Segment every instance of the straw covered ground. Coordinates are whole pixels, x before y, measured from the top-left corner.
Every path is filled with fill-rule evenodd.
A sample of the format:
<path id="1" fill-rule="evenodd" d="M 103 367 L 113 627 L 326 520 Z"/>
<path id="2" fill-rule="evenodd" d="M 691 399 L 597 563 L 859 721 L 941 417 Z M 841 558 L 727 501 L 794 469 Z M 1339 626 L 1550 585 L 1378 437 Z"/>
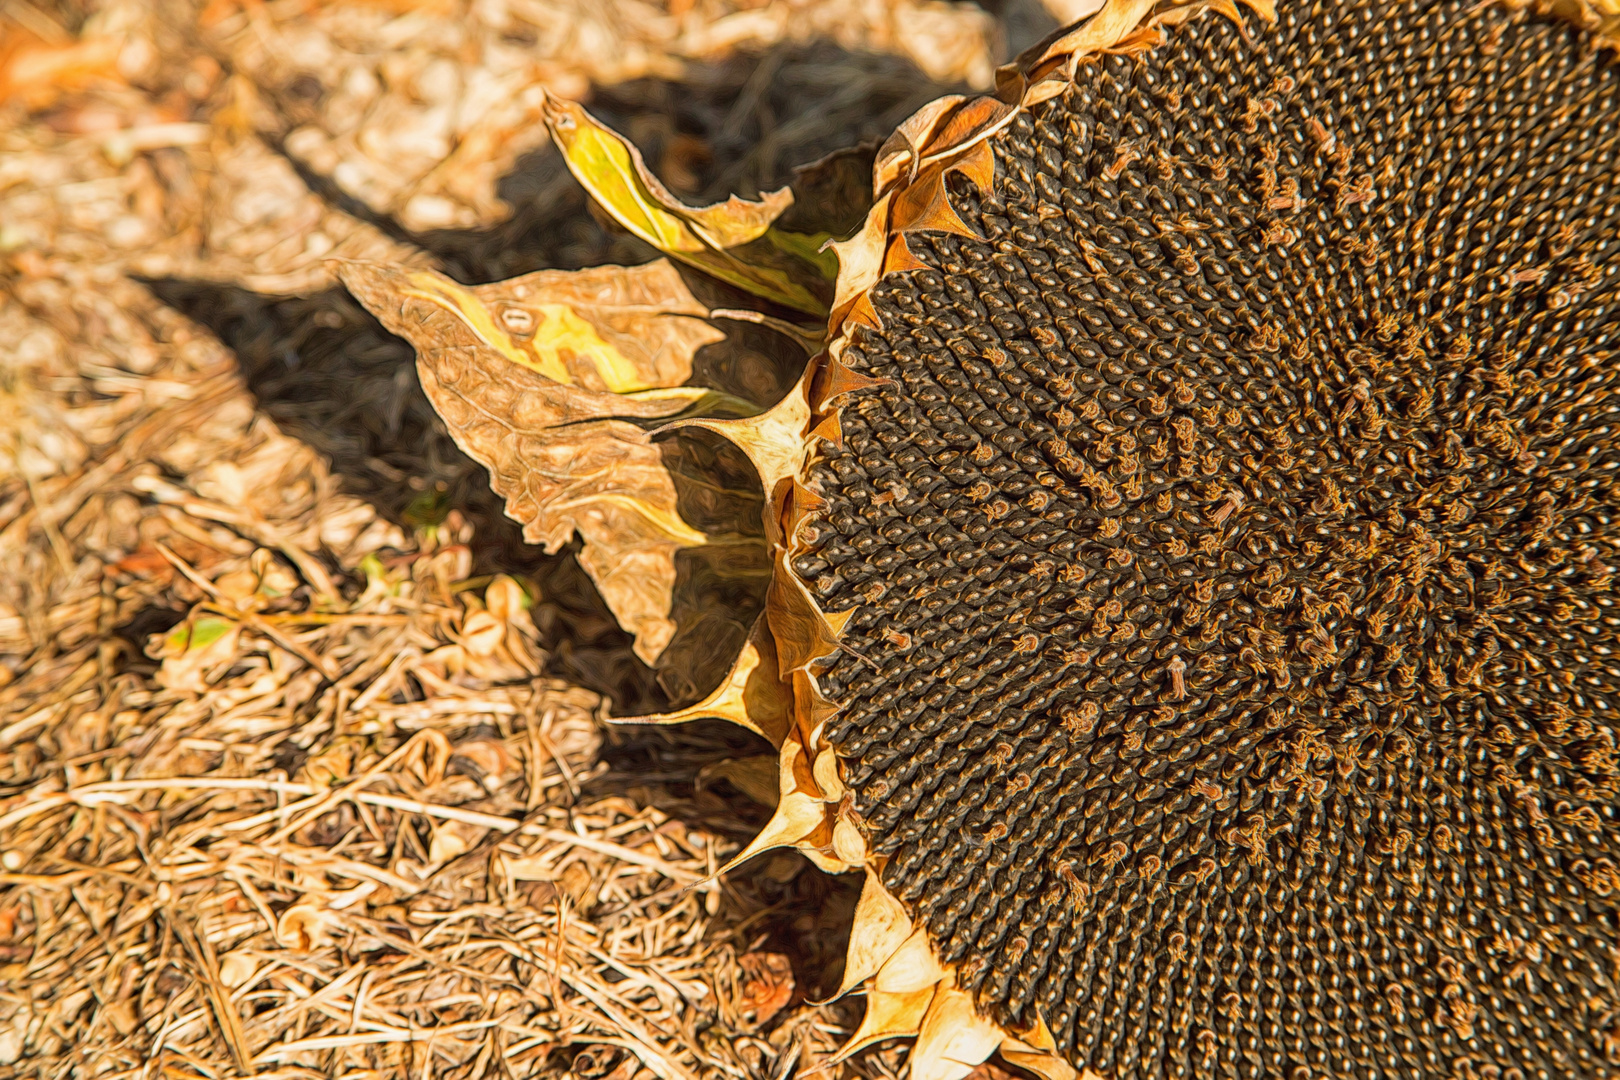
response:
<path id="1" fill-rule="evenodd" d="M 807 1074 L 859 1020 L 860 1002 L 813 1004 L 837 985 L 854 888 L 783 852 L 714 877 L 767 816 L 776 791 L 770 746 L 719 723 L 668 731 L 611 728 L 604 718 L 695 699 L 720 673 L 643 665 L 572 559 L 525 548 L 476 466 L 457 451 L 418 388 L 411 355 L 334 283 L 333 257 L 411 262 L 478 283 L 537 268 L 645 261 L 653 252 L 605 226 L 544 142 L 543 93 L 582 97 L 639 143 L 663 178 L 689 199 L 755 192 L 830 151 L 878 136 L 945 88 L 986 84 L 994 61 L 1051 26 L 1039 7 L 989 11 L 939 0 L 391 0 L 350 5 L 309 0 L 0 0 L 0 1077 L 391 1077 L 768 1078 Z M 903 1049 L 876 1050 L 838 1068 L 874 1078 L 903 1069 Z"/>

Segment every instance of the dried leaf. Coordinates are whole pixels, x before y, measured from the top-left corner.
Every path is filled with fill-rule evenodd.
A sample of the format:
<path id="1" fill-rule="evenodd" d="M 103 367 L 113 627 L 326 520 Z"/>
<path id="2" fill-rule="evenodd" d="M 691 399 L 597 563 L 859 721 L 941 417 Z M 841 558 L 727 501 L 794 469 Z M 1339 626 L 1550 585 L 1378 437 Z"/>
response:
<path id="1" fill-rule="evenodd" d="M 814 661 L 832 655 L 840 648 L 837 639 L 804 583 L 792 573 L 786 552 L 779 552 L 767 600 L 767 609 L 770 629 L 775 639 L 780 671 L 785 679 L 792 671 L 807 669 Z"/>
<path id="2" fill-rule="evenodd" d="M 704 544 L 709 538 L 686 522 L 677 511 L 676 489 L 659 450 L 639 421 L 699 410 L 751 411 L 749 403 L 704 388 L 687 386 L 695 350 L 722 339 L 671 264 L 661 261 L 637 268 L 601 267 L 575 273 L 544 271 L 489 285 L 466 288 L 436 273 L 347 262 L 340 269 L 345 284 L 388 328 L 416 345 L 422 386 L 463 450 L 490 468 L 492 488 L 507 499 L 507 513 L 524 525 L 525 539 L 555 552 L 579 533 L 586 542 L 579 559 L 644 660 L 654 660 L 676 632 L 671 616 L 676 551 Z"/>
<path id="3" fill-rule="evenodd" d="M 901 123 L 890 135 L 878 152 L 873 167 L 873 184 L 875 193 L 879 196 L 887 193 L 897 180 L 910 178 L 915 172 L 924 147 L 934 142 L 934 131 L 967 99 L 960 95 L 947 95 L 929 102 Z"/>
<path id="4" fill-rule="evenodd" d="M 675 724 L 703 718 L 720 718 L 747 728 L 780 745 L 786 735 L 790 709 L 790 693 L 781 680 L 773 636 L 762 617 L 750 633 L 727 675 L 713 691 L 693 705 L 668 713 L 613 719 L 617 724 Z M 768 796 L 759 800 L 768 806 L 777 803 L 777 784 L 773 770 Z"/>
<path id="5" fill-rule="evenodd" d="M 753 1017 L 754 1026 L 761 1027 L 768 1023 L 792 998 L 795 987 L 791 962 L 787 956 L 777 953 L 756 952 L 742 955 L 738 962 L 744 976 L 742 996 L 738 1002 L 739 1010 Z"/>
<path id="6" fill-rule="evenodd" d="M 954 988 L 942 988 L 934 995 L 917 1036 L 917 1043 L 909 1059 L 912 1080 L 964 1080 L 972 1070 L 994 1052 L 1002 1039 L 1001 1030 L 994 1022 L 978 1014 L 970 994 Z"/>
<path id="7" fill-rule="evenodd" d="M 931 165 L 921 172 L 912 183 L 897 193 L 893 205 L 890 226 L 891 234 L 901 234 L 911 231 L 940 231 L 977 239 L 977 235 L 960 217 L 948 199 L 945 184 L 946 176 L 956 168 L 954 164 L 944 162 Z"/>
<path id="8" fill-rule="evenodd" d="M 703 321 L 709 311 L 694 298 L 671 264 L 661 260 L 641 267 L 601 266 L 575 272 L 542 271 L 490 285 L 467 288 L 431 271 L 401 270 L 399 296 L 425 300 L 456 316 L 485 346 L 558 384 L 622 394 L 676 387 L 691 376 L 692 355 L 701 347 L 723 340 L 724 334 Z M 682 388 L 688 401 L 702 394 L 701 388 Z"/>
<path id="9" fill-rule="evenodd" d="M 771 223 L 793 203 L 792 189 L 785 187 L 754 202 L 734 196 L 725 202 L 697 208 L 684 205 L 651 174 L 637 148 L 595 119 L 577 103 L 549 97 L 545 111 L 547 124 L 572 173 L 598 203 L 628 230 L 667 254 L 754 295 L 815 316 L 826 314 L 824 297 L 837 268 L 820 250 L 827 237 L 801 235 L 771 228 Z"/>
<path id="10" fill-rule="evenodd" d="M 998 1051 L 1008 1063 L 1033 1073 L 1044 1080 L 1079 1080 L 1081 1075 L 1058 1051 L 1055 1040 L 1044 1018 L 1038 1014 L 1034 1029 L 1017 1032 L 1018 1037 L 1005 1036 Z M 1094 1075 L 1087 1070 L 1086 1077 Z"/>
<path id="11" fill-rule="evenodd" d="M 865 1047 L 889 1038 L 916 1036 L 936 992 L 935 986 L 931 985 L 920 990 L 902 994 L 894 994 L 876 990 L 869 991 L 866 996 L 866 1011 L 860 1026 L 834 1057 L 834 1061 L 844 1060 Z"/>
<path id="12" fill-rule="evenodd" d="M 897 900 L 885 888 L 874 870 L 868 866 L 864 885 L 852 924 L 844 977 L 837 996 L 842 996 L 877 973 L 912 935 L 913 931 L 910 918 Z"/>
<path id="13" fill-rule="evenodd" d="M 881 991 L 900 994 L 913 992 L 938 983 L 946 977 L 947 972 L 936 956 L 925 929 L 919 928 L 913 932 L 895 949 L 875 975 L 874 987 Z"/>

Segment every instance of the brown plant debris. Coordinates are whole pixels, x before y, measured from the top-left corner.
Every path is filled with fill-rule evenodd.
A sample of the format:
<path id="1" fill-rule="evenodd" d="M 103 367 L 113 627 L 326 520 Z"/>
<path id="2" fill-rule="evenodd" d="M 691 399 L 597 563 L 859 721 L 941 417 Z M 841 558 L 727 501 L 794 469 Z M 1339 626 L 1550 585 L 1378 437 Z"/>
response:
<path id="1" fill-rule="evenodd" d="M 734 843 L 603 786 L 597 696 L 538 676 L 535 619 L 552 617 L 510 576 L 468 581 L 467 529 L 455 517 L 412 547 L 345 497 L 320 493 L 321 466 L 308 452 L 262 426 L 180 485 L 99 452 L 85 474 L 34 484 L 39 503 L 9 503 L 8 536 L 24 532 L 38 506 L 63 517 L 50 531 L 80 561 L 59 569 L 50 542 L 6 546 L 8 580 L 49 583 L 50 609 L 6 608 L 7 685 L 0 689 L 0 1067 L 10 1075 L 48 1066 L 299 1075 L 483 1075 L 496 1059 L 515 1076 L 559 1073 L 580 1046 L 612 1047 L 631 1075 L 683 1080 L 712 1072 L 751 1076 L 783 1052 L 825 1054 L 837 1037 L 810 1008 L 741 1044 L 726 1032 L 754 1030 L 784 1008 L 780 958 L 742 963 L 749 905 L 725 901 L 714 872 Z M 154 410 L 112 447 L 168 446 L 188 429 L 221 439 L 250 416 L 232 379 L 215 367 L 175 384 L 177 405 Z M 101 632 L 170 598 L 190 605 L 181 620 L 137 643 Z M 318 555 L 338 550 L 357 570 L 331 576 Z"/>

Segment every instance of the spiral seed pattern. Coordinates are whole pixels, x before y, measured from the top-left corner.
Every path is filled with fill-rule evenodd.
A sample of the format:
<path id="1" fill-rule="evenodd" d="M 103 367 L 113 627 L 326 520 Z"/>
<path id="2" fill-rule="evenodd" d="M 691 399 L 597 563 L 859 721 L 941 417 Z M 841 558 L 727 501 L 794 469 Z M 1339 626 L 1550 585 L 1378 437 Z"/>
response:
<path id="1" fill-rule="evenodd" d="M 821 685 L 841 710 L 827 727 L 885 879 L 989 1013 L 1010 1026 L 1045 1018 L 1070 1060 L 1111 1077 L 1592 1078 L 1620 1075 L 1620 722 L 1620 615 L 1610 589 L 1620 562 L 1620 197 L 1620 75 L 1569 28 L 1467 3 L 1362 2 L 1285 6 L 1251 44 L 1228 21 L 1206 14 L 1143 58 L 1112 57 L 1081 67 L 1075 86 L 994 137 L 994 191 L 952 177 L 951 203 L 983 239 L 913 233 L 910 248 L 928 268 L 887 278 L 873 297 L 884 328 L 859 334 L 845 358 L 861 373 L 893 381 L 844 399 L 842 447 L 826 449 L 806 479 L 827 501 L 794 565 L 828 612 L 857 611 Z"/>

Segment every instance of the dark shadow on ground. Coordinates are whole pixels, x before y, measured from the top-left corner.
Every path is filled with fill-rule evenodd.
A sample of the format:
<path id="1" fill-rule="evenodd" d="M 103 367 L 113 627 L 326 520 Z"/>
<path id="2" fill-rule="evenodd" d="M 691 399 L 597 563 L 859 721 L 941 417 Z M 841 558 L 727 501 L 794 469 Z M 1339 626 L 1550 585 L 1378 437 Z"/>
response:
<path id="1" fill-rule="evenodd" d="M 777 756 L 770 742 L 721 720 L 703 720 L 675 727 L 610 727 L 600 756 L 610 770 L 587 787 L 587 792 L 628 794 L 640 805 L 653 806 L 681 820 L 744 844 L 757 835 L 773 810 L 719 774 L 725 764 L 753 758 L 773 767 Z M 784 849 L 763 853 L 727 875 L 728 901 L 746 905 L 750 912 L 760 913 L 757 936 L 763 949 L 788 955 L 794 962 L 797 990 L 805 998 L 823 1000 L 836 992 L 841 982 L 850 929 L 863 878 L 855 874 L 832 876 L 820 872 L 799 852 Z"/>
<path id="2" fill-rule="evenodd" d="M 442 521 L 451 508 L 472 522 L 475 574 L 506 572 L 533 579 L 541 596 L 559 609 L 545 623 L 555 673 L 611 697 L 619 708 L 657 707 L 663 700 L 652 673 L 630 653 L 630 638 L 620 630 L 570 552 L 550 557 L 524 543 L 519 526 L 504 515 L 483 468 L 462 453 L 426 399 L 417 380 L 411 346 L 386 331 L 341 288 L 307 297 L 269 297 L 218 283 L 157 280 L 145 282 L 159 298 L 211 330 L 236 353 L 243 379 L 262 410 L 287 432 L 324 455 L 346 491 L 370 502 L 381 515 L 408 530 Z"/>

